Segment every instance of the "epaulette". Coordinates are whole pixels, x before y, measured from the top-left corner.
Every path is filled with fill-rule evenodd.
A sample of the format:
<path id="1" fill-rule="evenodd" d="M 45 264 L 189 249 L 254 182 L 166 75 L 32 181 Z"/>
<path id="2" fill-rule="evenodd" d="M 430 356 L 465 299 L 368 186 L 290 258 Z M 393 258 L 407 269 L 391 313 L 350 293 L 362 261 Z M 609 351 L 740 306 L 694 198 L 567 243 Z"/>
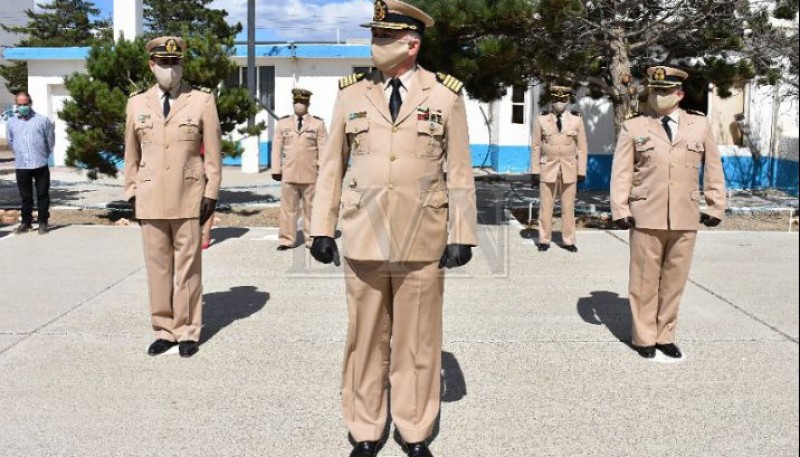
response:
<path id="1" fill-rule="evenodd" d="M 572 113 L 571 114 L 577 117 L 581 117 L 582 115 L 580 111 L 574 110 L 570 112 Z"/>
<path id="2" fill-rule="evenodd" d="M 280 120 L 287 119 L 291 117 L 291 115 L 286 115 L 280 118 L 278 119 Z"/>
<path id="3" fill-rule="evenodd" d="M 626 120 L 628 120 L 636 118 L 642 116 L 642 113 L 640 112 L 632 114 L 631 114 L 626 117 Z"/>
<path id="4" fill-rule="evenodd" d="M 201 91 L 205 93 L 210 94 L 212 93 L 212 90 L 210 88 L 202 86 L 193 86 L 194 89 Z"/>
<path id="5" fill-rule="evenodd" d="M 340 79 L 339 84 L 339 89 L 342 90 L 355 84 L 361 81 L 366 77 L 366 73 L 356 73 L 347 77 Z"/>
<path id="6" fill-rule="evenodd" d="M 147 89 L 140 89 L 133 92 L 129 95 L 129 98 L 133 98 L 133 97 L 141 94 L 147 91 Z"/>
<path id="7" fill-rule="evenodd" d="M 694 115 L 705 117 L 706 117 L 706 114 L 700 111 L 691 109 L 686 109 L 687 113 Z"/>
<path id="8" fill-rule="evenodd" d="M 461 81 L 450 75 L 440 72 L 436 74 L 437 80 L 456 94 L 460 93 L 460 92 L 464 85 Z"/>
<path id="9" fill-rule="evenodd" d="M 550 115 L 551 113 L 551 112 L 547 110 L 544 110 L 540 112 L 540 115 L 545 116 Z"/>

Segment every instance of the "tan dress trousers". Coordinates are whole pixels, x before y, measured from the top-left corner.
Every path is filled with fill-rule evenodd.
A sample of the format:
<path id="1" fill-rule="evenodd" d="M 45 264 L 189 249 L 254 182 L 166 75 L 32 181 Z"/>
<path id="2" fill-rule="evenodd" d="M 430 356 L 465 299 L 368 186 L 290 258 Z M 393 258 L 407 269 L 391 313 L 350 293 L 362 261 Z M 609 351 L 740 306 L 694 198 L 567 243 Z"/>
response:
<path id="1" fill-rule="evenodd" d="M 562 221 L 563 225 L 562 238 L 564 245 L 574 245 L 576 241 L 575 232 L 575 202 L 577 194 L 577 183 L 564 184 L 562 173 L 559 173 L 557 181 L 553 183 L 540 182 L 540 189 L 539 235 L 539 244 L 550 244 L 552 240 L 553 222 L 553 214 L 556 195 L 560 200 L 562 208 Z"/>
<path id="2" fill-rule="evenodd" d="M 376 441 L 382 438 L 387 418 L 389 385 L 391 387 L 391 416 L 404 441 L 414 443 L 426 440 L 430 435 L 439 412 L 441 380 L 442 318 L 444 276 L 437 263 L 400 263 L 362 262 L 346 259 L 345 268 L 348 305 L 348 333 L 344 358 L 342 393 L 344 419 L 353 438 L 357 441 Z"/>
<path id="3" fill-rule="evenodd" d="M 692 261 L 697 235 L 697 231 L 684 231 L 641 229 L 632 229 L 630 236 L 630 247 L 631 253 L 629 295 L 632 314 L 632 341 L 634 345 L 644 347 L 659 344 L 669 344 L 674 342 L 680 302 L 684 292 Z"/>
<path id="4" fill-rule="evenodd" d="M 301 203 L 302 201 L 303 219 L 303 228 L 304 240 L 306 247 L 310 247 L 311 243 L 310 232 L 311 234 L 311 227 L 312 204 L 315 193 L 315 184 L 303 184 L 283 183 L 281 193 L 281 203 L 279 221 L 279 244 L 285 246 L 293 247 L 297 245 L 297 222 Z"/>
<path id="5" fill-rule="evenodd" d="M 142 220 L 141 224 L 145 261 L 148 277 L 148 287 L 152 327 L 156 338 L 171 341 L 199 341 L 202 325 L 202 283 L 201 228 L 198 219 L 176 219 L 172 220 Z"/>

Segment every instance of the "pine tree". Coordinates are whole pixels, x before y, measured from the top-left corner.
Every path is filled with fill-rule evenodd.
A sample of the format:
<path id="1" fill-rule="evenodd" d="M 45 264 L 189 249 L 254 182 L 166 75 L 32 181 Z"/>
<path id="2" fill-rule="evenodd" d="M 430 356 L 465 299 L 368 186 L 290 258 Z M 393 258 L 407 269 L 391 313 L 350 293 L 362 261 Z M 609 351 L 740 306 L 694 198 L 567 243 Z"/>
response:
<path id="1" fill-rule="evenodd" d="M 749 24 L 755 22 L 768 29 L 769 9 L 762 6 L 754 7 L 749 0 L 692 0 L 673 2 L 658 0 L 621 1 L 617 0 L 599 0 L 591 2 L 576 0 L 411 0 L 435 15 L 437 21 L 423 50 L 423 62 L 463 77 L 470 94 L 483 101 L 495 100 L 509 86 L 532 81 L 588 86 L 595 97 L 609 97 L 615 108 L 615 122 L 618 129 L 635 108 L 642 89 L 637 83 L 645 79 L 647 67 L 658 65 L 676 66 L 689 70 L 693 77 L 688 91 L 704 89 L 708 83 L 714 83 L 721 96 L 729 95 L 731 87 L 757 77 L 763 83 L 774 83 L 780 76 L 780 68 L 774 60 L 759 58 L 758 52 L 746 43 L 745 31 Z M 766 3 L 790 3 L 792 0 L 770 0 Z"/>
<path id="2" fill-rule="evenodd" d="M 76 73 L 66 78 L 66 86 L 72 96 L 58 115 L 67 122 L 70 141 L 66 161 L 68 165 L 88 168 L 90 177 L 96 178 L 99 173 L 115 176 L 124 156 L 125 107 L 130 94 L 150 87 L 156 83 L 149 68 L 145 45 L 153 36 L 172 35 L 182 36 L 186 40 L 187 51 L 184 55 L 183 81 L 196 87 L 208 88 L 215 94 L 223 135 L 230 134 L 260 110 L 245 88 L 221 86 L 230 73 L 239 69 L 231 58 L 235 37 L 242 28 L 239 24 L 230 26 L 225 23 L 226 12 L 206 8 L 207 0 L 146 0 L 147 22 L 151 28 L 146 35 L 134 41 L 120 40 L 114 44 L 94 45 L 87 61 L 87 73 Z M 223 146 L 226 155 L 235 156 L 241 153 L 234 142 L 225 139 Z M 266 128 L 260 123 L 251 129 L 243 128 L 238 132 L 249 135 L 258 134 Z M 173 11 L 193 11 L 191 16 L 173 17 Z"/>
<path id="3" fill-rule="evenodd" d="M 95 43 L 108 42 L 112 39 L 112 29 L 109 19 L 96 19 L 101 12 L 92 1 L 82 0 L 53 0 L 52 2 L 39 4 L 39 13 L 29 9 L 25 13 L 28 18 L 28 23 L 23 26 L 8 26 L 0 24 L 0 28 L 7 32 L 18 34 L 25 37 L 18 42 L 17 47 L 56 47 L 89 46 Z M 7 89 L 13 93 L 23 90 L 27 90 L 27 64 L 23 62 L 16 62 L 7 66 L 0 66 L 0 75 L 7 80 Z"/>

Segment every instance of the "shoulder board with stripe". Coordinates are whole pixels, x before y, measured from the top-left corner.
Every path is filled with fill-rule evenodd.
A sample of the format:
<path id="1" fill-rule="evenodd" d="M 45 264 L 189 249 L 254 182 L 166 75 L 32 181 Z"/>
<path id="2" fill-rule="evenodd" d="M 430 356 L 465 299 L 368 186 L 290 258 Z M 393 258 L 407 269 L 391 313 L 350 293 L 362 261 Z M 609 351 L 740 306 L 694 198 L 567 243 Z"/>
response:
<path id="1" fill-rule="evenodd" d="M 546 110 L 540 112 L 540 115 L 545 116 L 550 115 L 551 113 L 550 111 Z"/>
<path id="2" fill-rule="evenodd" d="M 340 79 L 339 84 L 339 89 L 342 90 L 353 85 L 362 80 L 366 77 L 366 73 L 356 73 L 351 75 L 344 78 Z"/>
<path id="3" fill-rule="evenodd" d="M 464 85 L 461 81 L 450 75 L 443 73 L 437 73 L 436 76 L 438 81 L 448 88 L 452 91 L 458 94 L 462 89 Z"/>
<path id="4" fill-rule="evenodd" d="M 129 96 L 131 98 L 136 96 L 142 94 L 148 90 L 146 89 L 140 89 L 131 93 Z"/>
<path id="5" fill-rule="evenodd" d="M 320 121 L 324 120 L 324 119 L 318 116 L 312 115 L 312 117 L 318 120 L 322 120 Z"/>
<path id="6" fill-rule="evenodd" d="M 210 88 L 202 86 L 193 86 L 194 89 L 201 91 L 205 93 L 211 94 L 212 92 L 212 90 Z"/>
<path id="7" fill-rule="evenodd" d="M 279 120 L 287 119 L 291 117 L 291 115 L 286 115 L 282 117 Z"/>
<path id="8" fill-rule="evenodd" d="M 637 118 L 643 115 L 640 111 L 639 113 L 635 113 L 627 116 L 626 119 L 627 120 L 628 120 L 632 119 Z"/>
<path id="9" fill-rule="evenodd" d="M 700 111 L 691 109 L 686 109 L 687 113 L 694 115 L 705 117 L 706 117 L 706 114 Z"/>
<path id="10" fill-rule="evenodd" d="M 580 111 L 574 110 L 570 112 L 572 113 L 571 114 L 577 117 L 581 117 L 582 115 Z"/>

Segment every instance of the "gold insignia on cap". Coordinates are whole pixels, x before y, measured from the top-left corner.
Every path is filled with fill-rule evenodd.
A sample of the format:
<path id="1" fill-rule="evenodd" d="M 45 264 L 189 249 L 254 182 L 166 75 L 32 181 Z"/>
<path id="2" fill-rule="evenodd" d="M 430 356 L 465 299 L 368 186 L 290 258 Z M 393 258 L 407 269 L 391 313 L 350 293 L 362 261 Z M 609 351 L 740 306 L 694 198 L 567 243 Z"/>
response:
<path id="1" fill-rule="evenodd" d="M 667 71 L 666 68 L 662 67 L 657 67 L 654 72 L 653 79 L 657 81 L 662 81 L 666 80 L 667 75 Z"/>
<path id="2" fill-rule="evenodd" d="M 374 4 L 374 16 L 373 21 L 380 22 L 384 21 L 388 12 L 388 7 L 384 0 L 376 0 Z"/>
<path id="3" fill-rule="evenodd" d="M 168 53 L 175 53 L 177 50 L 177 43 L 174 39 L 170 39 L 166 42 L 165 49 Z"/>

